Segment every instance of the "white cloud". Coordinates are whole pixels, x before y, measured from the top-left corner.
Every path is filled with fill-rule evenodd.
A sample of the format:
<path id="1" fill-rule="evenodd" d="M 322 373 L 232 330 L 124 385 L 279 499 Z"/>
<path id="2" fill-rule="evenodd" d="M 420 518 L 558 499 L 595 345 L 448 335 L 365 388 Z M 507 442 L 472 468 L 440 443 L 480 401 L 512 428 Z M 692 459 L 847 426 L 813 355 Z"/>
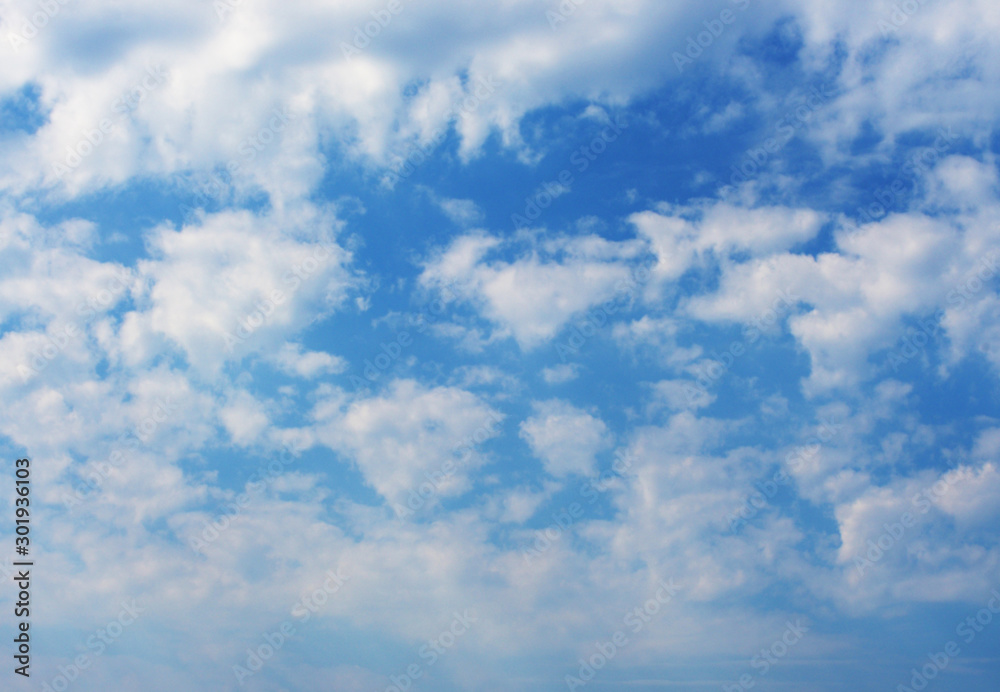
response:
<path id="1" fill-rule="evenodd" d="M 351 158 L 382 165 L 412 144 L 433 141 L 436 133 L 453 126 L 460 138 L 460 155 L 472 158 L 492 131 L 499 131 L 502 143 L 530 159 L 518 126 L 524 113 L 555 102 L 578 98 L 620 103 L 660 81 L 647 69 L 650 62 L 668 64 L 670 53 L 703 18 L 697 8 L 663 6 L 650 0 L 631 0 L 626 5 L 593 0 L 553 31 L 542 8 L 505 0 L 493 0 L 480 8 L 490 23 L 464 16 L 452 0 L 427 4 L 408 4 L 355 55 L 345 56 L 342 43 L 350 44 L 371 20 L 370 7 L 353 4 L 333 7 L 266 2 L 229 8 L 221 20 L 210 7 L 185 3 L 127 8 L 130 30 L 117 36 L 113 54 L 127 60 L 92 55 L 84 38 L 114 20 L 114 10 L 100 5 L 60 8 L 59 21 L 49 22 L 25 48 L 13 52 L 0 86 L 4 93 L 31 81 L 40 85 L 49 120 L 37 133 L 9 139 L 0 152 L 16 166 L 0 179 L 2 188 L 21 191 L 33 186 L 55 186 L 69 195 L 139 175 L 165 176 L 183 169 L 212 170 L 216 165 L 237 164 L 236 185 L 263 187 L 279 200 L 302 196 L 321 179 L 320 143 L 331 136 L 344 143 Z M 64 160 L 104 119 L 116 125 L 60 182 L 53 173 L 52 162 Z M 289 122 L 265 137 L 276 108 L 288 110 Z M 491 92 L 476 97 L 477 85 L 486 80 L 494 82 Z M 437 36 L 432 45 L 410 39 L 430 32 Z M 719 42 L 731 45 L 738 37 L 733 30 Z M 444 16 L 455 29 L 439 32 Z M 88 65 L 85 72 L 68 69 L 70 63 Z M 148 78 L 149 65 L 163 77 Z"/>
<path id="2" fill-rule="evenodd" d="M 706 133 L 714 133 L 724 130 L 734 122 L 745 116 L 745 110 L 743 104 L 737 101 L 731 101 L 724 109 L 713 113 L 708 117 L 702 127 L 702 131 Z"/>
<path id="3" fill-rule="evenodd" d="M 135 279 L 133 272 L 120 264 L 95 261 L 88 256 L 93 224 L 76 218 L 47 228 L 27 214 L 8 214 L 0 218 L 0 252 L 5 268 L 0 284 L 0 320 L 19 315 L 37 324 L 50 325 L 60 332 L 70 325 L 82 329 L 85 324 L 113 308 L 128 296 Z"/>
<path id="4" fill-rule="evenodd" d="M 638 212 L 629 218 L 641 236 L 648 239 L 659 260 L 653 274 L 662 281 L 676 281 L 688 270 L 703 263 L 712 255 L 719 261 L 724 261 L 736 252 L 748 252 L 753 256 L 767 255 L 779 250 L 786 250 L 815 236 L 824 220 L 823 215 L 812 210 L 775 207 L 746 208 L 722 201 L 689 206 L 660 205 L 657 211 Z"/>
<path id="5" fill-rule="evenodd" d="M 651 350 L 657 360 L 661 361 L 665 366 L 680 368 L 689 364 L 701 356 L 703 351 L 702 346 L 679 347 L 676 338 L 682 326 L 678 320 L 668 317 L 653 317 L 645 315 L 628 323 L 623 322 L 615 325 L 612 333 L 614 338 L 623 349 L 630 351 Z"/>
<path id="6" fill-rule="evenodd" d="M 787 317 L 789 329 L 811 356 L 811 372 L 805 387 L 813 393 L 840 387 L 851 387 L 886 367 L 868 362 L 869 356 L 880 350 L 894 348 L 903 334 L 904 317 L 935 320 L 934 312 L 947 308 L 948 293 L 983 262 L 968 251 L 984 242 L 984 236 L 996 234 L 996 230 L 987 231 L 985 221 L 978 216 L 966 219 L 935 218 L 922 213 L 893 214 L 880 221 L 856 228 L 844 225 L 835 233 L 836 250 L 813 255 L 776 252 L 744 261 L 723 264 L 718 291 L 688 299 L 685 312 L 701 320 L 754 323 L 777 305 L 778 325 Z M 974 311 L 949 309 L 942 322 L 950 336 L 968 334 L 970 323 L 990 322 Z M 964 335 L 961 353 L 977 350 L 980 342 Z M 988 306 L 993 294 L 976 295 L 978 311 Z M 964 233 L 955 233 L 958 225 L 966 227 Z"/>
<path id="7" fill-rule="evenodd" d="M 459 237 L 447 248 L 425 263 L 420 280 L 425 287 L 446 287 L 457 292 L 459 298 L 476 306 L 484 317 L 498 326 L 502 333 L 510 333 L 523 349 L 533 348 L 550 339 L 573 317 L 602 302 L 621 297 L 621 289 L 630 274 L 627 259 L 635 256 L 639 245 L 629 242 L 613 243 L 594 236 L 578 238 L 556 238 L 543 242 L 541 249 L 552 258 L 543 259 L 538 251 L 510 262 L 485 259 L 487 253 L 501 245 L 499 239 L 479 234 Z M 564 259 L 555 258 L 556 254 L 563 255 Z"/>
<path id="8" fill-rule="evenodd" d="M 960 467 L 942 474 L 923 473 L 911 478 L 897 479 L 888 486 L 859 488 L 855 499 L 838 504 L 835 510 L 840 529 L 841 542 L 836 561 L 844 567 L 844 582 L 837 587 L 838 596 L 860 608 L 874 607 L 885 598 L 936 601 L 975 597 L 982 584 L 977 571 L 997 558 L 997 550 L 979 544 L 970 530 L 995 523 L 1000 489 L 995 464 L 986 464 L 978 468 Z"/>
<path id="9" fill-rule="evenodd" d="M 549 384 L 561 384 L 576 379 L 579 375 L 579 366 L 575 364 L 565 364 L 561 364 L 544 368 L 541 373 L 544 381 Z"/>
<path id="10" fill-rule="evenodd" d="M 521 437 L 527 441 L 536 457 L 542 460 L 546 472 L 558 479 L 574 474 L 589 475 L 594 472 L 596 455 L 611 444 L 611 438 L 606 424 L 598 418 L 563 401 L 557 400 L 533 402 L 534 415 L 520 425 Z"/>
<path id="11" fill-rule="evenodd" d="M 277 365 L 284 373 L 306 379 L 311 379 L 321 374 L 335 374 L 343 372 L 347 367 L 346 361 L 341 357 L 318 351 L 304 351 L 302 344 L 290 343 L 284 344 L 274 357 Z"/>
<path id="12" fill-rule="evenodd" d="M 234 444 L 245 447 L 255 442 L 271 422 L 264 404 L 245 391 L 238 391 L 232 395 L 226 405 L 220 409 L 219 416 Z"/>
<path id="13" fill-rule="evenodd" d="M 816 120 L 808 135 L 819 144 L 827 163 L 857 159 L 850 146 L 866 126 L 872 126 L 883 139 L 874 156 L 879 160 L 888 160 L 890 152 L 904 134 L 949 126 L 968 133 L 982 132 L 995 109 L 998 95 L 991 89 L 970 88 L 975 81 L 984 80 L 994 84 L 998 77 L 996 45 L 988 39 L 1000 26 L 1000 14 L 995 6 L 983 0 L 965 0 L 959 3 L 920 3 L 916 12 L 901 15 L 891 6 L 868 5 L 858 13 L 855 8 L 824 6 L 806 2 L 791 3 L 804 36 L 803 62 L 814 69 L 830 62 L 836 44 L 842 46 L 848 57 L 837 77 L 837 87 L 844 93 Z M 968 16 L 980 17 L 980 21 L 970 23 Z"/>
<path id="14" fill-rule="evenodd" d="M 1000 428 L 990 428 L 979 433 L 975 440 L 974 446 L 972 452 L 973 458 L 977 460 L 989 460 L 996 461 L 1000 455 Z"/>
<path id="15" fill-rule="evenodd" d="M 446 198 L 437 200 L 439 206 L 448 218 L 457 225 L 465 227 L 471 226 L 481 222 L 484 217 L 483 212 L 474 201 L 466 199 L 455 199 Z"/>
<path id="16" fill-rule="evenodd" d="M 247 212 L 226 212 L 201 217 L 196 224 L 176 230 L 164 226 L 151 231 L 149 242 L 153 258 L 138 263 L 144 286 L 137 301 L 141 309 L 123 317 L 128 343 L 139 345 L 156 336 L 163 336 L 181 348 L 191 366 L 206 373 L 216 371 L 225 360 L 280 345 L 286 337 L 319 315 L 339 307 L 353 281 L 345 267 L 351 256 L 325 236 L 322 227 L 336 222 L 327 214 L 306 208 L 285 218 L 260 219 Z M 271 223 L 315 229 L 310 237 L 297 238 L 290 230 L 276 234 Z M 150 356 L 146 349 L 134 348 L 121 353 L 127 363 L 137 364 Z"/>
<path id="17" fill-rule="evenodd" d="M 394 381 L 387 393 L 348 403 L 330 403 L 318 407 L 314 413 L 317 420 L 316 435 L 322 443 L 344 454 L 355 463 L 369 484 L 392 504 L 405 504 L 410 492 L 417 492 L 422 483 L 433 484 L 432 498 L 460 494 L 469 488 L 469 472 L 482 463 L 483 457 L 475 448 L 477 444 L 496 435 L 497 412 L 470 392 L 450 387 L 427 388 L 411 380 Z"/>
<path id="18" fill-rule="evenodd" d="M 653 384 L 654 396 L 671 410 L 679 410 L 698 409 L 709 405 L 715 401 L 716 396 L 710 393 L 702 386 L 693 380 L 663 380 Z"/>
<path id="19" fill-rule="evenodd" d="M 531 518 L 545 501 L 551 496 L 551 492 L 541 491 L 533 491 L 529 489 L 514 489 L 506 494 L 502 501 L 502 513 L 498 520 L 505 523 L 522 523 Z"/>
<path id="20" fill-rule="evenodd" d="M 688 655 L 739 658 L 767 644 L 759 633 L 785 616 L 731 605 L 738 596 L 796 592 L 802 606 L 874 607 L 981 597 L 1000 558 L 992 534 L 1000 501 L 994 428 L 956 444 L 964 465 L 936 473 L 909 470 L 917 454 L 941 446 L 914 412 L 916 391 L 899 381 L 883 382 L 856 412 L 835 402 L 817 412 L 846 421 L 845 430 L 792 476 L 790 508 L 773 502 L 739 535 L 724 534 L 726 519 L 794 444 L 734 449 L 725 435 L 753 428 L 753 420 L 712 421 L 695 415 L 712 395 L 686 398 L 686 381 L 656 373 L 644 399 L 625 412 L 632 469 L 608 485 L 609 516 L 581 520 L 531 565 L 517 550 L 538 536 L 521 522 L 550 520 L 557 481 L 535 489 L 531 477 L 508 484 L 507 467 L 482 478 L 483 444 L 497 434 L 495 404 L 521 391 L 517 367 L 445 362 L 431 384 L 397 380 L 375 395 L 356 396 L 324 384 L 306 394 L 315 420 L 277 430 L 271 421 L 292 411 L 301 381 L 274 404 L 254 380 L 261 365 L 307 380 L 345 371 L 342 357 L 301 346 L 305 327 L 342 306 L 358 279 L 344 248 L 292 291 L 285 278 L 344 227 L 333 210 L 303 204 L 333 166 L 346 165 L 369 181 L 381 178 L 395 155 L 453 129 L 461 162 L 479 155 L 489 137 L 524 162 L 540 161 L 552 132 L 524 126 L 524 115 L 568 103 L 596 123 L 663 86 L 680 101 L 700 96 L 649 65 L 673 67 L 671 53 L 704 28 L 705 7 L 638 0 L 589 0 L 552 28 L 542 7 L 518 0 L 489 0 L 472 13 L 454 0 L 410 4 L 351 61 L 340 50 L 374 9 L 363 3 L 240 3 L 220 21 L 211 3 L 67 4 L 23 49 L 7 52 L 0 93 L 36 84 L 47 119 L 37 132 L 4 130 L 0 187 L 8 195 L 0 221 L 0 434 L 39 460 L 33 477 L 49 540 L 40 543 L 40 626 L 86 631 L 110 617 L 124 593 L 151 596 L 150 627 L 136 625 L 131 653 L 108 657 L 77 684 L 98 689 L 225 689 L 234 663 L 335 565 L 344 564 L 353 580 L 317 617 L 318 624 L 374 647 L 421 646 L 458 602 L 478 605 L 487 625 L 472 632 L 447 670 L 462 688 L 524 689 L 505 676 L 526 649 L 546 661 L 517 668 L 526 677 L 551 678 L 551 660 L 574 660 L 620 624 L 622 611 L 647 601 L 655 578 L 676 577 L 686 597 L 615 662 L 631 670 Z M 612 242 L 589 232 L 618 232 L 613 219 L 581 219 L 582 236 L 464 234 L 423 264 L 420 283 L 475 308 L 487 326 L 457 318 L 432 329 L 464 340 L 465 357 L 511 336 L 524 351 L 538 347 L 614 292 L 646 246 L 659 258 L 641 302 L 651 313 L 628 316 L 607 331 L 626 350 L 653 349 L 658 365 L 681 370 L 701 353 L 676 347 L 692 319 L 713 324 L 752 320 L 769 310 L 782 290 L 797 296 L 779 318 L 811 360 L 806 392 L 819 399 L 885 373 L 872 355 L 897 343 L 905 320 L 945 312 L 930 354 L 947 351 L 948 368 L 976 352 L 1000 368 L 1000 306 L 994 284 L 968 283 L 998 242 L 996 161 L 946 153 L 915 182 L 911 208 L 859 229 L 793 202 L 796 179 L 769 176 L 714 200 L 659 206 L 629 217 L 640 239 Z M 765 67 L 737 47 L 785 16 L 802 32 L 801 71 L 832 81 L 837 93 L 798 134 L 805 147 L 816 146 L 834 206 L 845 182 L 830 172 L 894 164 L 908 146 L 942 124 L 954 128 L 963 152 L 989 143 L 997 110 L 999 8 L 986 0 L 926 3 L 885 41 L 879 26 L 889 7 L 790 1 L 748 10 L 698 61 L 756 97 L 697 116 L 712 131 L 742 118 L 771 125 L 775 104 Z M 236 497 L 211 451 L 219 446 L 311 448 L 318 441 L 336 453 L 311 464 L 351 462 L 381 497 L 401 504 L 450 458 L 459 468 L 434 490 L 441 498 L 481 489 L 487 501 L 453 513 L 429 512 L 427 522 L 387 522 L 385 507 L 354 502 L 319 473 L 288 470 L 195 559 L 185 544 Z M 81 218 L 48 226 L 20 211 L 53 202 L 111 199 L 137 181 L 195 192 L 194 182 L 169 180 L 179 171 L 201 177 L 233 163 L 216 201 L 239 208 L 264 191 L 263 210 L 198 214 L 179 229 L 165 223 L 145 231 L 146 250 L 99 243 L 108 230 Z M 542 400 L 518 431 L 557 480 L 594 472 L 614 437 L 596 410 Z M 310 666 L 289 645 L 252 684 L 373 689 L 386 675 L 348 665 Z M 859 581 L 852 579 L 850 556 L 937 482 L 946 482 L 914 534 Z M 129 432 L 143 439 L 72 514 L 59 498 L 99 465 Z M 287 293 L 232 355 L 226 337 L 277 289 Z M 583 367 L 529 361 L 524 368 L 550 384 L 571 381 Z M 442 198 L 439 206 L 459 226 L 483 221 L 474 200 Z M 786 392 L 765 401 L 772 420 L 816 412 Z M 52 172 L 69 148 L 90 152 L 59 181 Z M 17 368 L 52 346 L 57 353 L 26 382 Z M 123 115 L 116 131 L 85 147 L 103 117 Z M 133 92 L 149 65 L 163 65 L 163 83 Z M 39 5 L 10 3 L 5 32 Z M 690 271 L 708 293 L 689 298 L 677 281 Z M 834 517 L 837 531 L 814 531 L 802 515 Z M 174 650 L 185 670 L 158 663 L 147 651 Z M 463 108 L 485 79 L 496 84 L 473 108 Z M 142 98 L 127 115 L 114 109 L 132 92 Z M 68 323 L 79 324 L 79 336 L 57 345 Z M 51 670 L 71 659 L 40 656 Z M 255 375 L 234 373 L 244 355 Z M 870 132 L 876 141 L 869 151 L 857 135 Z M 819 254 L 794 254 L 814 240 Z M 642 426 L 667 410 L 664 425 Z"/>

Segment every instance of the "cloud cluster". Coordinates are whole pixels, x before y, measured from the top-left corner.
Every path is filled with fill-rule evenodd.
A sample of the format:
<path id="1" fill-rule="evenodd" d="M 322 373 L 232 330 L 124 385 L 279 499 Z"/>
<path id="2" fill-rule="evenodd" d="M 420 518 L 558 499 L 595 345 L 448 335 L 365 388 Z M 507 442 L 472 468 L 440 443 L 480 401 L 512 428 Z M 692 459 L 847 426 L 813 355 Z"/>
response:
<path id="1" fill-rule="evenodd" d="M 665 678 L 677 660 L 708 661 L 702 678 L 715 680 L 776 636 L 796 613 L 827 621 L 806 637 L 795 655 L 842 658 L 864 648 L 843 638 L 836 619 L 975 601 L 997 583 L 1000 434 L 988 387 L 1000 366 L 1000 195 L 995 148 L 1000 10 L 985 0 L 861 7 L 819 2 L 668 4 L 646 0 L 423 2 L 16 3 L 4 5 L 0 113 L 0 431 L 6 455 L 32 455 L 41 540 L 38 624 L 79 648 L 133 596 L 149 609 L 79 684 L 77 689 L 237 689 L 231 671 L 338 568 L 351 579 L 302 623 L 301 639 L 324 648 L 286 646 L 245 689 L 382 688 L 468 607 L 480 620 L 429 672 L 438 689 L 550 689 L 672 578 L 680 594 L 614 659 L 618 674 Z M 498 200 L 459 181 L 467 165 L 535 168 L 575 122 L 602 118 L 624 111 L 631 136 L 709 148 L 731 136 L 726 161 L 765 156 L 743 182 L 707 171 L 709 156 L 683 162 L 695 182 L 611 190 L 630 205 L 562 226 L 496 230 Z M 408 348 L 363 392 L 346 385 L 380 343 Z M 433 156 L 447 164 L 440 186 L 407 186 L 397 163 Z M 815 83 L 826 97 L 803 111 L 784 146 L 767 140 Z M 39 666 L 52 674 L 74 657 L 63 646 L 39 649 Z M 663 168 L 622 140 L 620 150 L 653 181 Z M 708 30 L 711 38 L 680 72 L 672 56 Z M 434 323 L 404 326 L 402 316 L 427 297 Z M 694 115 L 675 132 L 660 119 L 676 107 Z M 436 207 L 432 223 L 411 213 L 414 198 Z M 0 480 L 0 511 L 10 516 L 12 491 Z M 384 210 L 404 220 L 387 232 L 377 219 Z M 738 19 L 711 31 L 724 10 Z"/>

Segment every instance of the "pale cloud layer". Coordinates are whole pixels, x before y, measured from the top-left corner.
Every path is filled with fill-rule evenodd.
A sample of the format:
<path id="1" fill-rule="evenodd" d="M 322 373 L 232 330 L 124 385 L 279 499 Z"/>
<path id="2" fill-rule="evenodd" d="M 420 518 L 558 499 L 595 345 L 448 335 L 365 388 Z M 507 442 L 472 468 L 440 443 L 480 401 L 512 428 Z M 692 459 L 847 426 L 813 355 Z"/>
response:
<path id="1" fill-rule="evenodd" d="M 565 2 L 408 3 L 210 2 L 38 4 L 20 0 L 3 5 L 0 87 L 0 432 L 6 456 L 31 455 L 37 574 L 32 625 L 53 635 L 35 648 L 38 683 L 51 682 L 134 597 L 145 611 L 75 684 L 77 690 L 384 689 L 412 663 L 425 665 L 426 685 L 443 690 L 553 690 L 668 582 L 679 594 L 639 628 L 601 676 L 604 687 L 673 679 L 681 662 L 701 684 L 733 680 L 800 615 L 812 630 L 790 655 L 801 661 L 857 661 L 865 676 L 882 666 L 859 622 L 877 633 L 920 625 L 928 603 L 958 620 L 999 584 L 1000 426 L 993 405 L 1000 358 L 1000 187 L 995 150 L 1000 9 L 985 0 L 864 6 L 794 0 L 675 5 L 647 0 Z M 578 127 L 603 127 L 622 114 L 629 127 L 615 146 L 647 164 L 639 192 L 610 154 L 576 185 L 550 188 L 551 210 L 530 229 L 510 230 L 507 190 L 462 187 L 492 165 L 537 191 Z M 241 686 L 232 670 L 285 621 L 298 633 Z M 432 667 L 418 652 L 468 609 L 476 621 Z M 719 152 L 755 166 L 743 181 L 706 170 Z M 962 664 L 992 684 L 984 636 Z M 675 165 L 699 187 L 653 185 Z M 706 30 L 712 40 L 678 70 L 676 59 Z M 870 188 L 865 173 L 890 171 L 901 186 Z M 0 481 L 0 512 L 14 513 L 11 475 Z M 902 645 L 890 652 L 903 674 L 920 657 Z M 396 168 L 405 161 L 432 172 L 415 184 Z M 820 679 L 772 681 L 829 690 Z M 335 591 L 326 586 L 331 569 L 348 577 Z M 766 148 L 787 124 L 795 139 Z M 666 114 L 685 111 L 683 126 L 673 131 Z"/>

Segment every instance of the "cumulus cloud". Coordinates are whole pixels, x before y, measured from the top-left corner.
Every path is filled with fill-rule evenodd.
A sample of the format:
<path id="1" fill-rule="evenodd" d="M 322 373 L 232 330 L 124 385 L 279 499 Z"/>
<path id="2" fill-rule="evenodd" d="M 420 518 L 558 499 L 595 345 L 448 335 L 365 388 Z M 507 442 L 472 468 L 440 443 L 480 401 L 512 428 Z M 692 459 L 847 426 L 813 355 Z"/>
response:
<path id="1" fill-rule="evenodd" d="M 531 681 L 560 679 L 671 577 L 683 591 L 605 672 L 623 685 L 665 677 L 675 661 L 717 657 L 703 678 L 717 681 L 779 634 L 789 614 L 769 594 L 795 593 L 794 606 L 823 620 L 879 611 L 919 625 L 912 602 L 964 608 L 996 585 L 999 441 L 985 385 L 1000 366 L 998 183 L 994 138 L 1000 10 L 986 0 L 861 6 L 786 0 L 766 6 L 736 0 L 711 8 L 641 0 L 552 3 L 489 0 L 472 11 L 453 0 L 401 4 L 399 13 L 364 3 L 61 3 L 43 25 L 33 19 L 49 5 L 18 0 L 5 5 L 0 107 L 0 432 L 7 457 L 33 457 L 32 500 L 47 534 L 39 543 L 38 622 L 66 642 L 114 617 L 124 596 L 144 599 L 149 609 L 124 648 L 80 678 L 80 689 L 229 689 L 234 665 L 301 604 L 337 568 L 351 578 L 310 615 L 314 643 L 348 638 L 385 657 L 315 664 L 289 643 L 246 687 L 384 688 L 463 607 L 481 618 L 435 673 L 459 689 L 528 689 Z M 544 186 L 574 217 L 511 233 L 481 227 L 513 211 L 490 169 L 523 171 L 531 191 L 578 126 L 613 123 L 620 112 L 630 124 L 617 152 L 570 185 Z M 732 397 L 692 386 L 693 365 L 745 324 L 767 332 L 776 348 L 743 360 Z M 547 346 L 609 304 L 603 335 L 564 363 Z M 404 329 L 413 342 L 364 388 L 348 392 L 349 374 Z M 835 630 L 813 633 L 801 652 L 845 661 L 864 648 Z M 778 151 L 766 142 L 800 106 L 787 82 L 822 87 L 823 103 L 808 107 Z M 745 182 L 725 186 L 729 161 L 747 147 L 766 159 Z M 688 64 L 675 61 L 725 8 L 735 15 Z M 426 312 L 419 328 L 365 313 L 399 316 L 430 295 L 448 314 Z M 37 661 L 51 678 L 76 652 L 40 646 Z M 434 206 L 429 229 L 410 206 L 409 189 Z"/>
<path id="2" fill-rule="evenodd" d="M 325 352 L 313 351 L 304 351 L 302 344 L 285 343 L 275 355 L 275 362 L 280 369 L 287 374 L 307 379 L 313 378 L 320 374 L 336 374 L 344 371 L 347 366 L 346 361 L 342 358 Z"/>
<path id="3" fill-rule="evenodd" d="M 561 400 L 533 402 L 534 415 L 523 422 L 520 427 L 520 433 L 537 457 L 542 460 L 546 472 L 558 479 L 572 474 L 589 475 L 593 473 L 596 454 L 609 446 L 611 441 L 606 424 L 598 418 Z"/>
<path id="4" fill-rule="evenodd" d="M 435 498 L 459 494 L 469 489 L 469 473 L 484 461 L 475 445 L 497 434 L 497 422 L 502 418 L 498 412 L 471 393 L 452 387 L 425 388 L 411 379 L 394 382 L 387 394 L 352 402 L 341 410 L 334 409 L 335 401 L 324 402 L 315 412 L 317 420 L 316 434 L 320 442 L 344 454 L 358 467 L 367 482 L 390 503 L 402 504 L 424 484 L 429 484 Z"/>
<path id="5" fill-rule="evenodd" d="M 522 348 L 531 349 L 554 337 L 571 318 L 605 301 L 620 301 L 627 292 L 626 282 L 631 275 L 629 259 L 636 256 L 639 246 L 634 242 L 612 243 L 598 237 L 558 238 L 541 243 L 535 251 L 511 261 L 488 259 L 490 251 L 502 247 L 500 239 L 483 234 L 461 236 L 425 263 L 420 279 L 422 284 L 431 288 L 447 286 L 456 292 L 459 300 L 470 303 L 503 334 L 510 334 Z"/>
<path id="6" fill-rule="evenodd" d="M 544 368 L 541 373 L 544 381 L 549 384 L 559 384 L 574 380 L 579 376 L 579 367 L 573 364 L 562 364 Z"/>
<path id="7" fill-rule="evenodd" d="M 176 229 L 161 227 L 153 230 L 149 239 L 152 257 L 138 265 L 144 281 L 136 301 L 142 308 L 123 317 L 132 344 L 160 336 L 179 347 L 193 367 L 207 371 L 215 370 L 227 359 L 265 349 L 314 318 L 315 313 L 333 310 L 343 302 L 352 280 L 345 266 L 351 256 L 329 238 L 325 227 L 334 222 L 328 215 L 305 209 L 305 214 L 291 216 L 285 223 L 312 224 L 314 235 L 297 238 L 292 234 L 274 235 L 264 221 L 245 211 L 204 216 L 194 224 Z M 149 356 L 140 349 L 123 349 L 122 357 L 134 365 Z"/>

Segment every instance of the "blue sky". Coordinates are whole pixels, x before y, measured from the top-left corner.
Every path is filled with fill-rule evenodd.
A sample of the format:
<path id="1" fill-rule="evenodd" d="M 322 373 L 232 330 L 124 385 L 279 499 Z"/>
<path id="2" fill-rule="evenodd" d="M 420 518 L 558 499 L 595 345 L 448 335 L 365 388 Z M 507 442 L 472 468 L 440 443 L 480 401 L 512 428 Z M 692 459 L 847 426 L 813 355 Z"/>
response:
<path id="1" fill-rule="evenodd" d="M 297 691 L 508 690 L 996 690 L 1000 636 L 1000 389 L 1000 208 L 997 35 L 1000 11 L 983 0 L 847 5 L 804 0 L 672 4 L 633 0 L 366 2 L 17 3 L 1 9 L 0 157 L 0 451 L 32 460 L 32 678 L 2 672 L 12 689 Z M 1 516 L 15 513 L 13 468 L 0 479 Z M 3 588 L 0 603 L 10 613 L 17 593 Z M 13 547 L 12 522 L 0 534 Z"/>

